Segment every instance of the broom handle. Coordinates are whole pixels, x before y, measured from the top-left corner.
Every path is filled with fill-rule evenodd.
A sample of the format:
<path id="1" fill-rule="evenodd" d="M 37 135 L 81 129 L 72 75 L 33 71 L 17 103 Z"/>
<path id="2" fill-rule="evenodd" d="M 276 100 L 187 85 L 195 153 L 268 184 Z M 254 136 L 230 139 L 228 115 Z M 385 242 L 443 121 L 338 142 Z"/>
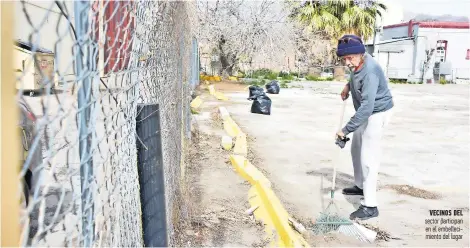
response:
<path id="1" fill-rule="evenodd" d="M 346 100 L 344 100 L 342 105 L 342 109 L 341 113 L 340 120 L 338 128 L 338 132 L 341 131 L 342 127 L 343 120 L 345 112 L 346 102 L 347 104 Z"/>
<path id="2" fill-rule="evenodd" d="M 347 104 L 346 100 L 344 100 L 342 105 L 342 109 L 341 112 L 339 125 L 338 130 L 338 132 L 342 130 L 341 129 L 345 112 L 346 102 Z M 336 164 L 338 163 L 334 163 L 333 166 L 333 177 L 332 184 L 331 197 L 333 198 L 335 188 L 336 174 Z M 339 159 L 339 156 L 338 157 Z"/>

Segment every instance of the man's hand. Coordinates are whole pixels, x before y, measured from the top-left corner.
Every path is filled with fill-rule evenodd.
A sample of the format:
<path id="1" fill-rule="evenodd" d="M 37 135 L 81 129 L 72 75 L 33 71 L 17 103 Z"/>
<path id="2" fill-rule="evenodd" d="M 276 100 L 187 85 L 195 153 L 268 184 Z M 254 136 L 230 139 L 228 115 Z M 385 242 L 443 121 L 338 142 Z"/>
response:
<path id="1" fill-rule="evenodd" d="M 349 96 L 349 90 L 350 92 L 349 86 L 350 85 L 346 84 L 341 93 L 341 97 L 344 102 Z"/>
<path id="2" fill-rule="evenodd" d="M 344 135 L 345 136 L 343 132 L 342 131 L 338 131 L 340 132 L 337 132 L 335 138 L 339 138 L 338 137 L 341 139 L 344 139 Z"/>
<path id="3" fill-rule="evenodd" d="M 335 144 L 339 146 L 342 150 L 344 148 L 346 144 L 350 139 L 344 135 L 345 134 L 341 131 L 340 131 L 336 133 L 336 139 Z"/>

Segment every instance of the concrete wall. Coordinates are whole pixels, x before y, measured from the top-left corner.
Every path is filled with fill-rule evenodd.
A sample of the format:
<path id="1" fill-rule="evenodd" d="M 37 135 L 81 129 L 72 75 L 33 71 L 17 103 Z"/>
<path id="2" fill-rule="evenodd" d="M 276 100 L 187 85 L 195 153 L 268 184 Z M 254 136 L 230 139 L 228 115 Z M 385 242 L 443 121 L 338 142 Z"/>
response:
<path id="1" fill-rule="evenodd" d="M 413 53 L 414 45 L 412 40 L 398 42 L 385 44 L 377 46 L 376 51 L 376 58 L 379 62 L 382 68 L 387 76 L 392 79 L 407 79 L 412 74 L 413 62 Z"/>

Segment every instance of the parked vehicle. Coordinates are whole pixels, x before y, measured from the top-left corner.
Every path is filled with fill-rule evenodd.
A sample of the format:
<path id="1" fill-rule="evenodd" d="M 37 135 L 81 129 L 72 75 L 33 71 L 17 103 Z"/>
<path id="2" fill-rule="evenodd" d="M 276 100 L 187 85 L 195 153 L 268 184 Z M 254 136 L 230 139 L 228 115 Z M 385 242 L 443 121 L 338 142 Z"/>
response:
<path id="1" fill-rule="evenodd" d="M 58 87 L 58 78 L 54 71 L 54 66 L 55 56 L 53 52 L 44 48 L 36 47 L 33 50 L 33 45 L 24 41 L 17 40 L 15 43 L 15 62 L 14 67 L 17 77 L 22 78 L 16 82 L 16 89 L 25 92 L 29 92 L 31 97 L 36 93 L 44 92 L 47 86 L 52 90 Z M 51 81 L 47 84 L 45 84 L 45 77 Z M 36 59 L 32 58 L 34 53 Z"/>
<path id="2" fill-rule="evenodd" d="M 38 133 L 36 126 L 36 122 L 37 120 L 36 116 L 28 105 L 24 100 L 19 100 L 18 103 L 20 110 L 19 129 L 20 127 L 22 146 L 23 152 L 21 160 L 23 165 L 28 157 L 28 156 L 32 156 L 30 165 L 26 173 L 22 179 L 25 202 L 27 206 L 29 203 L 29 199 L 33 185 L 33 173 L 34 169 L 38 167 L 41 163 L 43 158 L 42 155 L 42 147 L 41 142 L 35 147 L 32 146 L 34 139 Z"/>
<path id="3" fill-rule="evenodd" d="M 331 72 L 322 72 L 320 75 L 320 77 L 325 78 L 333 77 L 335 75 Z"/>

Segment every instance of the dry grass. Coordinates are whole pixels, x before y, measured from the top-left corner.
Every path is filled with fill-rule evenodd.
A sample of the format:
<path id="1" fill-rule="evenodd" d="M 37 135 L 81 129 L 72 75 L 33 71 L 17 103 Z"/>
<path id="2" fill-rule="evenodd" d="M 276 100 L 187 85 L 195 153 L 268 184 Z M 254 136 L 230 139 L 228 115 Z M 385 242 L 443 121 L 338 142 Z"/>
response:
<path id="1" fill-rule="evenodd" d="M 194 228 L 193 219 L 198 215 L 200 210 L 198 206 L 201 192 L 198 188 L 193 187 L 192 178 L 200 174 L 200 168 L 192 163 L 192 161 L 196 161 L 202 157 L 203 157 L 199 147 L 201 137 L 197 127 L 192 129 L 192 137 L 190 142 L 184 142 L 184 161 L 185 175 L 180 184 L 180 196 L 178 204 L 182 207 L 183 211 L 174 211 L 178 213 L 171 217 L 174 224 L 175 223 L 175 233 L 172 243 L 177 247 L 189 247 L 194 245 L 197 246 L 203 242 L 201 237 L 197 238 L 198 231 L 190 232 L 187 230 L 197 230 L 201 228 Z"/>
<path id="2" fill-rule="evenodd" d="M 230 152 L 223 150 L 220 146 L 220 137 L 207 130 L 211 129 L 218 132 L 223 131 L 223 121 L 220 116 L 218 107 L 206 105 L 201 111 L 209 113 L 209 119 L 202 119 L 194 123 L 191 144 L 185 149 L 186 183 L 182 190 L 182 194 L 188 215 L 188 220 L 181 221 L 174 245 L 178 247 L 190 247 L 223 246 L 227 244 L 239 244 L 245 246 L 264 247 L 266 242 L 261 240 L 263 233 L 263 226 L 258 225 L 243 212 L 250 207 L 246 199 L 246 192 L 249 188 L 247 182 L 241 181 L 238 175 L 232 171 L 231 165 L 225 163 Z M 227 186 L 220 189 L 220 185 Z M 218 83 L 215 88 L 219 90 Z M 202 86 L 202 90 L 207 87 Z"/>
<path id="3" fill-rule="evenodd" d="M 184 203 L 188 212 L 188 220 L 180 220 L 175 246 L 180 247 L 202 247 L 210 245 L 219 246 L 231 239 L 240 239 L 231 237 L 238 235 L 231 230 L 240 230 L 255 226 L 254 221 L 244 214 L 245 207 L 235 206 L 228 202 L 230 197 L 215 194 L 208 196 L 213 199 L 212 204 L 208 205 L 203 203 L 203 198 L 208 197 L 203 195 L 213 191 L 210 186 L 200 182 L 203 173 L 207 173 L 207 167 L 213 167 L 214 170 L 220 169 L 220 158 L 224 157 L 228 157 L 228 152 L 218 148 L 219 137 L 215 135 L 211 135 L 195 131 L 193 137 L 190 147 L 186 150 L 185 162 L 187 166 L 186 176 L 187 180 L 184 190 Z M 256 226 L 257 231 L 262 233 L 264 227 Z M 228 179 L 219 179 L 216 180 L 228 180 L 227 185 L 234 184 Z M 234 174 L 235 179 L 238 176 Z M 206 172 L 203 172 L 205 167 Z"/>
<path id="4" fill-rule="evenodd" d="M 220 116 L 218 108 L 214 108 L 211 112 L 211 124 L 213 128 L 218 129 L 223 129 L 223 121 L 221 117 Z"/>
<path id="5" fill-rule="evenodd" d="M 376 232 L 377 234 L 375 241 L 388 241 L 392 239 L 399 239 L 395 237 L 394 237 L 389 233 L 369 224 L 362 223 L 360 224 L 367 228 Z"/>
<path id="6" fill-rule="evenodd" d="M 440 199 L 441 195 L 436 193 L 421 189 L 408 185 L 387 185 L 383 188 L 394 189 L 397 194 L 401 194 L 408 195 L 414 197 L 426 199 Z"/>
<path id="7" fill-rule="evenodd" d="M 236 92 L 245 91 L 245 88 L 248 86 L 245 84 L 240 82 L 236 82 L 224 80 L 220 82 L 215 82 L 213 83 L 215 87 L 218 91 L 229 92 Z"/>
<path id="8" fill-rule="evenodd" d="M 263 162 L 254 149 L 254 145 L 251 144 L 254 144 L 256 142 L 256 138 L 248 134 L 247 135 L 247 140 L 248 148 L 247 159 L 254 165 L 258 167 L 262 166 Z M 264 170 L 263 173 L 265 172 Z"/>

